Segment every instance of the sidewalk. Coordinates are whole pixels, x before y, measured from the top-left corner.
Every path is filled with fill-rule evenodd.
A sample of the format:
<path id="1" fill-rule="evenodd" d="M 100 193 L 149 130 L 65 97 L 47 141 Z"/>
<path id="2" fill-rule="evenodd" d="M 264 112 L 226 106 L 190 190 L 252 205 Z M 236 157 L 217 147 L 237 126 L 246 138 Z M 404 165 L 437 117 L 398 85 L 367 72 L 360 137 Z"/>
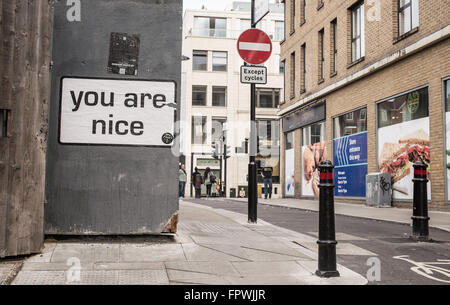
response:
<path id="1" fill-rule="evenodd" d="M 69 260 L 80 263 L 80 280 L 69 284 L 156 284 L 259 285 L 308 285 L 330 284 L 359 285 L 368 284 L 365 278 L 342 266 L 337 266 L 342 277 L 329 279 L 322 279 L 314 275 L 317 268 L 317 253 L 301 246 L 317 242 L 315 238 L 274 226 L 261 220 L 255 225 L 247 224 L 247 216 L 223 210 L 215 209 L 181 201 L 179 231 L 174 237 L 122 237 L 104 241 L 92 239 L 83 242 L 81 238 L 71 241 L 46 242 L 43 253 L 29 258 L 24 262 L 23 267 L 13 282 L 12 285 L 29 284 L 68 284 L 67 280 L 77 278 L 76 268 L 67 265 Z"/>
<path id="2" fill-rule="evenodd" d="M 412 224 L 411 218 L 413 213 L 412 209 L 398 208 L 380 208 L 368 207 L 362 204 L 340 203 L 335 201 L 335 213 L 339 215 L 343 215 L 391 222 L 407 224 Z M 317 211 L 319 210 L 319 205 L 318 200 L 288 199 L 264 199 L 258 198 L 258 203 L 268 205 L 279 206 L 304 210 Z M 429 211 L 430 223 L 430 227 L 436 228 L 450 232 L 450 212 Z M 248 202 L 246 198 L 233 198 L 232 200 L 244 202 Z"/>

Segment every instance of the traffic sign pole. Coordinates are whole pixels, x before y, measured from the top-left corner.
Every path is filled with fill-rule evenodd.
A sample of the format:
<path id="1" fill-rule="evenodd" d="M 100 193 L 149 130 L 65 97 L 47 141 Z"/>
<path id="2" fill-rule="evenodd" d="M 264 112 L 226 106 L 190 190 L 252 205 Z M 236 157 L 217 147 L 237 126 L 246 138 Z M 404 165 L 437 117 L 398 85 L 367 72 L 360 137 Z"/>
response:
<path id="1" fill-rule="evenodd" d="M 256 156 L 256 113 L 256 85 L 251 83 L 251 94 L 250 117 L 251 126 L 250 131 L 250 145 L 249 152 L 248 181 L 248 222 L 253 224 L 257 224 L 257 179 Z M 252 28 L 256 28 L 255 19 L 255 0 L 252 0 L 251 5 L 251 24 Z"/>

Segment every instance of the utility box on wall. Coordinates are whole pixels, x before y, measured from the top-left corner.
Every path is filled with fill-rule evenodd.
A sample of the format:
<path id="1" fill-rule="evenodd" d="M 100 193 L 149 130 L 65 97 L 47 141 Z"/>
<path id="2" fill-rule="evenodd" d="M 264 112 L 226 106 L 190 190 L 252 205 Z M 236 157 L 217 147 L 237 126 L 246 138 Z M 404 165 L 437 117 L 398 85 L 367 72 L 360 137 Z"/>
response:
<path id="1" fill-rule="evenodd" d="M 176 228 L 178 205 L 178 141 L 175 126 L 179 116 L 179 87 L 181 75 L 182 1 L 176 0 L 83 0 L 79 1 L 55 1 L 54 13 L 52 88 L 50 112 L 47 163 L 45 218 L 45 234 L 88 234 L 92 235 L 139 234 L 174 232 Z"/>

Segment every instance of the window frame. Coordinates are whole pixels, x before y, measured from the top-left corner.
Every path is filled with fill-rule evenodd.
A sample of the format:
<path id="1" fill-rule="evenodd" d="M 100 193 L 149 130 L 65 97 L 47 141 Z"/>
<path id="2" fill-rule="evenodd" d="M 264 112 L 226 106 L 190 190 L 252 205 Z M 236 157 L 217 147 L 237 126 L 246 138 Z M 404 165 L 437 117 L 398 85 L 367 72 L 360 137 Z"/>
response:
<path id="1" fill-rule="evenodd" d="M 228 52 L 226 51 L 212 51 L 212 71 L 217 72 L 227 72 L 228 70 Z M 215 70 L 215 66 L 214 61 L 215 58 L 224 58 L 222 57 L 216 57 L 213 55 L 220 53 L 225 54 L 225 70 Z"/>
<path id="2" fill-rule="evenodd" d="M 192 88 L 192 94 L 191 105 L 194 107 L 203 107 L 207 106 L 208 100 L 208 87 L 205 85 L 193 85 Z M 197 104 L 194 104 L 194 92 L 199 92 L 199 90 L 195 90 L 195 88 L 200 88 L 205 89 L 204 92 L 205 97 L 204 102 L 205 103 L 201 105 Z"/>
<path id="3" fill-rule="evenodd" d="M 226 86 L 212 86 L 212 107 L 227 107 L 227 94 L 228 96 L 227 88 Z M 214 95 L 218 93 L 213 91 L 216 89 L 224 89 L 224 105 L 215 105 L 214 102 Z"/>
<path id="4" fill-rule="evenodd" d="M 362 60 L 365 56 L 365 8 L 364 1 L 360 1 L 350 8 L 350 20 L 351 18 L 350 26 L 351 26 L 350 30 L 350 34 L 351 42 L 350 40 L 351 48 L 351 62 L 354 63 Z M 358 50 L 360 57 L 357 56 Z M 355 20 L 357 24 L 355 28 Z M 357 33 L 359 29 L 359 36 Z M 359 49 L 358 46 L 358 40 L 359 42 Z"/>
<path id="5" fill-rule="evenodd" d="M 398 33 L 398 37 L 402 37 L 409 34 L 409 33 L 413 32 L 419 27 L 420 21 L 419 22 L 420 15 L 419 4 L 419 0 L 411 0 L 407 3 L 402 6 L 401 4 L 401 0 L 397 0 L 397 11 Z M 409 24 L 410 28 L 407 32 L 404 28 L 404 32 L 402 34 L 401 30 L 404 26 L 404 21 L 402 24 L 401 21 L 401 16 L 405 17 L 404 11 L 409 10 Z M 413 25 L 414 18 L 413 17 L 415 12 L 413 10 L 413 1 L 417 1 L 417 26 Z"/>
<path id="6" fill-rule="evenodd" d="M 195 71 L 208 71 L 208 51 L 204 50 L 193 50 L 192 70 Z M 205 69 L 196 69 L 194 65 L 195 63 L 195 57 L 198 56 L 206 57 L 206 62 Z M 201 55 L 202 52 L 205 55 Z"/>

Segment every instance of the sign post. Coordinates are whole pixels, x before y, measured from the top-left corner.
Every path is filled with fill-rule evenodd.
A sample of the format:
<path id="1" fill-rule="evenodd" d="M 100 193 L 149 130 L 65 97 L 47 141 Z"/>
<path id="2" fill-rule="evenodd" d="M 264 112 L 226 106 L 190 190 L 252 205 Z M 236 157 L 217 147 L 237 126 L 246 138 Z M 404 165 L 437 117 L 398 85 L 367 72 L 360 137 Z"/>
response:
<path id="1" fill-rule="evenodd" d="M 256 25 L 268 12 L 268 0 L 257 0 L 258 4 L 255 6 L 255 0 L 251 1 L 251 24 L 252 28 L 242 33 L 238 40 L 238 53 L 245 62 L 244 69 L 248 68 L 247 72 L 254 71 L 262 67 L 249 67 L 248 64 L 253 65 L 258 65 L 262 64 L 269 59 L 272 51 L 272 44 L 269 36 L 261 30 L 256 29 Z M 256 80 L 249 80 L 251 87 L 250 123 L 250 144 L 249 155 L 248 178 L 248 222 L 254 224 L 257 222 L 257 169 L 256 165 L 257 143 L 256 118 L 256 84 Z"/>

